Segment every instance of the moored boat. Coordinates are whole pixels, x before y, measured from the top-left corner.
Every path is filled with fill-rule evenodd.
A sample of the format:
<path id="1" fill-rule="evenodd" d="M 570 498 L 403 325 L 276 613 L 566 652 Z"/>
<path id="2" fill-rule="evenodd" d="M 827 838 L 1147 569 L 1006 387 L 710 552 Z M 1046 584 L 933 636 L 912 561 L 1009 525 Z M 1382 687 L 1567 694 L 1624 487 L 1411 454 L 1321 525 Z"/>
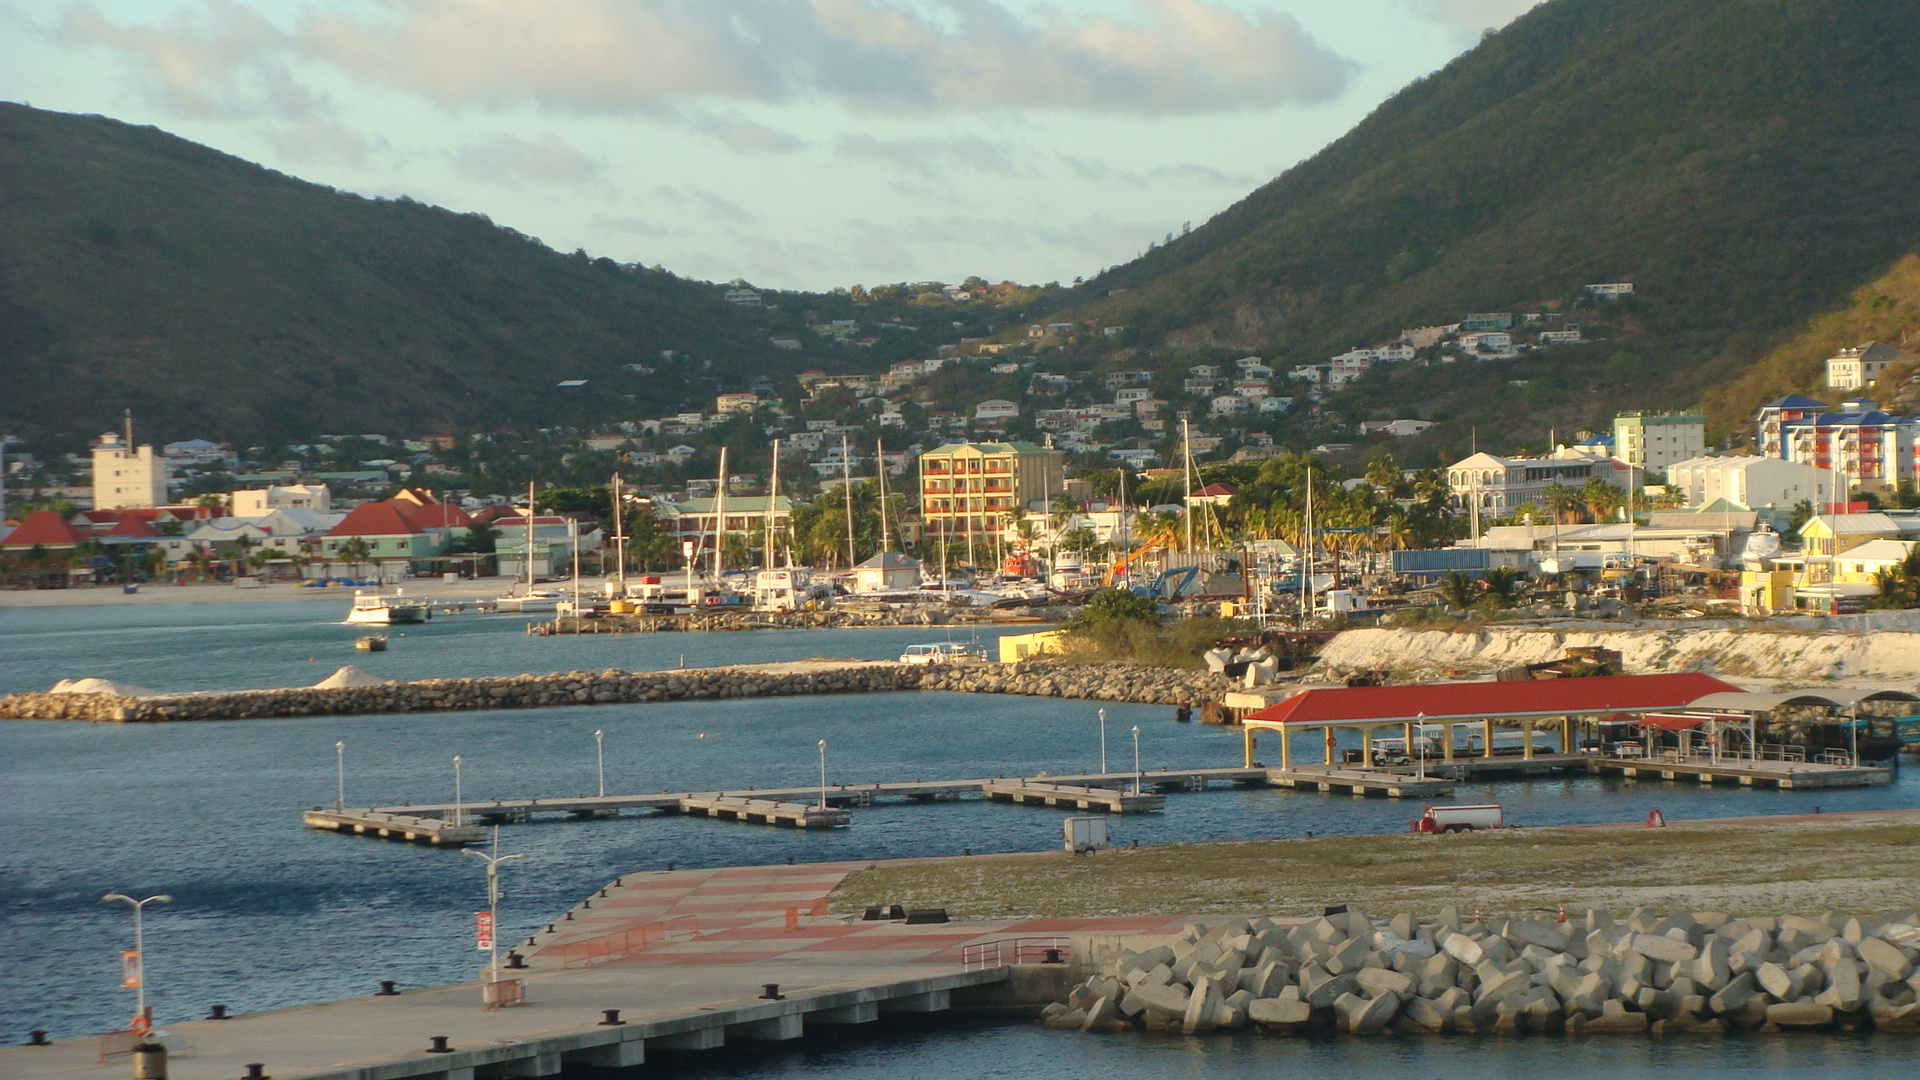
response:
<path id="1" fill-rule="evenodd" d="M 424 599 L 405 597 L 398 589 L 390 597 L 376 593 L 356 592 L 353 604 L 346 618 L 347 623 L 382 625 L 424 623 L 431 615 L 430 603 Z"/>

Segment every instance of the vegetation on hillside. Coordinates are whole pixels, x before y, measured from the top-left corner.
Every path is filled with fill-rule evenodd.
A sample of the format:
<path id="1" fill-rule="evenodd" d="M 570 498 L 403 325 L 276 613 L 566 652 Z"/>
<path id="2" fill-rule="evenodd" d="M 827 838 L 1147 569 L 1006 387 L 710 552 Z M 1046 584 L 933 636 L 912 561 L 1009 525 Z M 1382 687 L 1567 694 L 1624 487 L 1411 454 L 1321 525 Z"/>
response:
<path id="1" fill-rule="evenodd" d="M 1542 428 L 1560 417 L 1534 417 L 1575 391 L 1594 422 L 1618 408 L 1687 404 L 1920 246 L 1920 175 L 1905 164 L 1920 132 L 1920 70 L 1904 52 L 1920 25 L 1920 8 L 1871 0 L 1554 0 L 1535 9 L 1445 68 L 1403 90 L 1342 139 L 1192 232 L 1091 280 L 1064 317 L 1123 326 L 1134 357 L 1216 346 L 1260 353 L 1281 367 L 1390 338 L 1403 327 L 1455 322 L 1467 311 L 1569 309 L 1588 282 L 1634 281 L 1638 293 L 1611 346 L 1539 354 L 1516 388 L 1498 365 L 1463 365 L 1420 372 L 1394 364 L 1367 405 L 1428 415 L 1446 411 L 1499 430 Z M 1754 406 L 1765 392 L 1757 383 L 1720 408 L 1737 413 Z M 1562 385 L 1537 386 L 1564 366 Z"/>

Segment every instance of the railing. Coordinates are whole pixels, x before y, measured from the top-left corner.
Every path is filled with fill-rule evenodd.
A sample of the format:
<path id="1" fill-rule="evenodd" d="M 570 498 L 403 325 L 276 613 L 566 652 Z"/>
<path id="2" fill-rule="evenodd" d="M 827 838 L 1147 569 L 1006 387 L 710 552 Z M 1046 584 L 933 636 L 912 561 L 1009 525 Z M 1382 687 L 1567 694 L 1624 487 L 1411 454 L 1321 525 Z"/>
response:
<path id="1" fill-rule="evenodd" d="M 1021 937 L 963 946 L 963 965 L 968 970 L 1028 964 L 1057 964 L 1066 963 L 1070 942 L 1067 937 Z"/>
<path id="2" fill-rule="evenodd" d="M 1804 763 L 1806 759 L 1806 747 L 1784 744 L 1760 744 L 1760 759 L 1765 760 L 1773 760 Z"/>
<path id="3" fill-rule="evenodd" d="M 647 924 L 620 932 L 563 944 L 556 949 L 566 968 L 583 967 L 620 958 L 675 941 L 691 940 L 699 936 L 698 916 L 687 916 L 677 919 Z"/>

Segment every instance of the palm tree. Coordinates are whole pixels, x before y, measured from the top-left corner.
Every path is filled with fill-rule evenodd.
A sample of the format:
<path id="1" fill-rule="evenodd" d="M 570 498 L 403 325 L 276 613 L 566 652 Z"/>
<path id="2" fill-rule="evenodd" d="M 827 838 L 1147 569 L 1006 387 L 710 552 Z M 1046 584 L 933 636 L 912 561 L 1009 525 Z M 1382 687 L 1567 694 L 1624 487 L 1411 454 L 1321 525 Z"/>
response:
<path id="1" fill-rule="evenodd" d="M 1442 597 L 1449 606 L 1462 611 L 1470 609 L 1478 598 L 1474 580 L 1460 572 L 1456 571 L 1449 573 L 1441 586 Z"/>
<path id="2" fill-rule="evenodd" d="M 1542 498 L 1546 508 L 1556 522 L 1564 524 L 1570 523 L 1568 519 L 1576 516 L 1582 504 L 1581 494 L 1570 486 L 1556 482 L 1547 486 L 1543 492 Z"/>

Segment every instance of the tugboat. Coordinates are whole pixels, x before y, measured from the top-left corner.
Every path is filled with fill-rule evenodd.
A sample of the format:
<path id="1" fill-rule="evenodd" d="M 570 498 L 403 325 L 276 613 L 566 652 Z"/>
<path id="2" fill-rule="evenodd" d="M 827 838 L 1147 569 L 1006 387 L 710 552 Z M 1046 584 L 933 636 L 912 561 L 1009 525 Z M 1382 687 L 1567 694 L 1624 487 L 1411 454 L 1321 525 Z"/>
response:
<path id="1" fill-rule="evenodd" d="M 353 605 L 345 621 L 351 624 L 371 624 L 382 625 L 423 623 L 431 616 L 431 606 L 426 600 L 404 597 L 399 589 L 391 596 L 383 596 L 376 593 L 356 592 Z"/>

